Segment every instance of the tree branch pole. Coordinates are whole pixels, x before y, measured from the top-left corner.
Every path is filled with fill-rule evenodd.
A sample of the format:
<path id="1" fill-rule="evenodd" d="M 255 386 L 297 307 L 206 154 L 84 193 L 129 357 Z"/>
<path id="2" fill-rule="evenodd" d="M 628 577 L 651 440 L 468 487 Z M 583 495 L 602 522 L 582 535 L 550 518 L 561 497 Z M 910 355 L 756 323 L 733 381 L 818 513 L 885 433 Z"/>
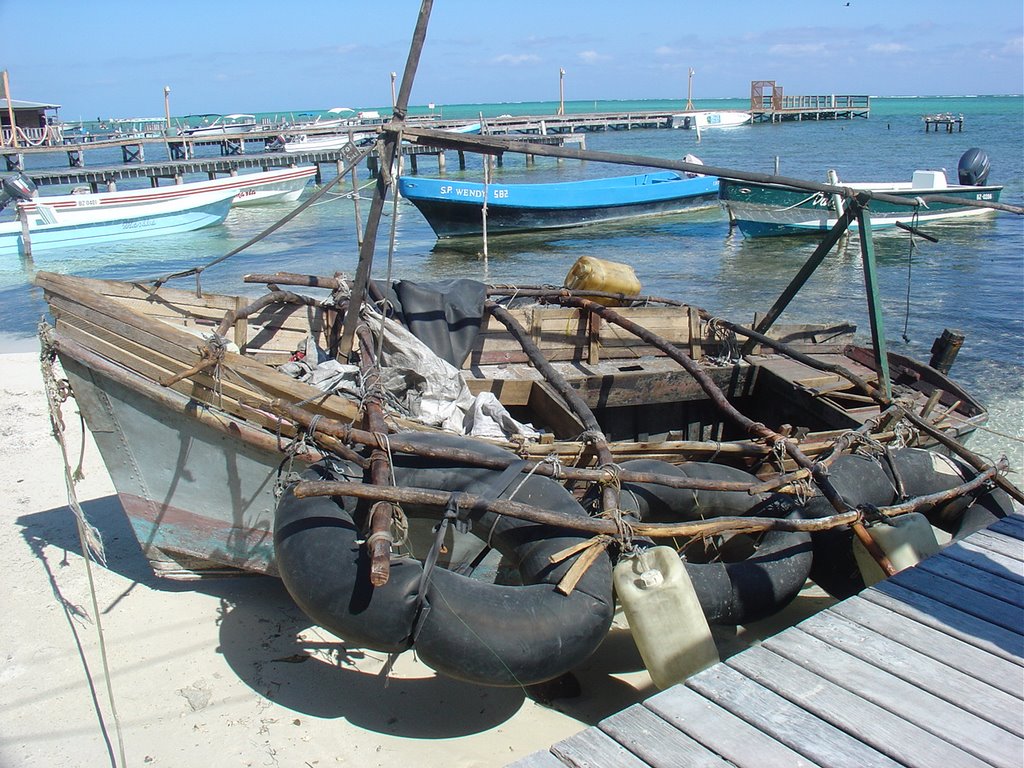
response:
<path id="1" fill-rule="evenodd" d="M 493 499 L 463 492 L 452 493 L 433 489 L 369 485 L 364 483 L 340 481 L 300 481 L 292 489 L 297 499 L 321 496 L 342 496 L 375 501 L 383 500 L 398 504 L 419 505 L 445 508 L 451 503 L 460 508 L 509 516 L 539 524 L 572 529 L 594 534 L 616 535 L 620 532 L 615 521 L 607 518 L 565 514 L 506 499 Z M 815 532 L 850 525 L 862 518 L 858 509 L 844 513 L 810 520 L 756 517 L 722 517 L 693 522 L 663 523 L 630 522 L 631 531 L 636 535 L 651 537 L 699 537 L 728 532 L 737 533 L 755 533 L 771 530 Z"/>
<path id="2" fill-rule="evenodd" d="M 570 290 L 562 287 L 544 286 L 531 286 L 487 285 L 486 292 L 488 296 L 528 297 L 533 298 L 549 299 L 567 291 L 572 295 L 588 298 L 609 298 L 633 305 L 660 304 L 679 307 L 686 306 L 683 302 L 670 298 L 651 296 L 628 296 L 624 293 L 589 290 Z M 346 285 L 336 277 L 291 273 L 250 273 L 242 277 L 242 282 L 275 285 L 288 285 L 315 288 L 325 288 L 336 290 Z"/>
<path id="3" fill-rule="evenodd" d="M 360 345 L 359 364 L 363 381 L 364 397 L 364 422 L 368 430 L 376 435 L 386 435 L 388 430 L 384 417 L 384 407 L 381 397 L 380 369 L 373 354 L 373 340 L 366 326 L 361 324 L 356 330 Z M 390 528 L 395 515 L 395 507 L 388 501 L 380 501 L 372 506 L 369 522 L 366 543 L 370 558 L 370 581 L 376 587 L 383 586 L 389 580 L 391 547 L 393 540 Z M 384 486 L 391 484 L 391 466 L 389 454 L 379 444 L 371 450 L 370 463 L 370 480 L 373 485 Z"/>
<path id="4" fill-rule="evenodd" d="M 990 464 L 958 441 L 948 436 L 940 430 L 908 409 L 902 409 L 903 416 L 919 429 L 927 433 L 937 441 L 962 458 L 978 471 L 984 471 L 989 468 Z M 1024 504 L 1024 492 L 1012 483 L 1002 474 L 997 473 L 992 479 L 994 483 L 1019 503 Z"/>
<path id="5" fill-rule="evenodd" d="M 694 379 L 716 406 L 727 416 L 752 436 L 764 439 L 771 445 L 781 445 L 788 455 L 801 467 L 810 471 L 813 479 L 825 497 L 840 514 L 851 512 L 851 507 L 835 489 L 829 478 L 827 468 L 810 460 L 794 442 L 770 429 L 762 423 L 753 421 L 733 406 L 719 387 L 689 355 L 652 332 L 608 308 L 589 300 L 563 296 L 560 303 L 598 313 L 604 320 L 618 325 L 659 349 L 682 366 Z M 888 576 L 896 573 L 891 563 L 858 519 L 850 524 L 854 533 Z"/>
<path id="6" fill-rule="evenodd" d="M 391 183 L 396 153 L 400 152 L 399 135 L 403 129 L 412 87 L 426 35 L 433 0 L 422 0 L 420 9 L 391 122 L 384 132 L 385 136 L 381 158 L 381 163 L 359 253 L 359 260 L 352 290 L 352 298 L 344 318 L 341 338 L 339 344 L 338 356 L 347 359 L 351 354 L 356 325 L 359 321 L 359 312 L 365 296 L 370 277 L 378 230 L 388 190 Z"/>
<path id="7" fill-rule="evenodd" d="M 738 335 L 747 337 L 763 345 L 773 349 L 796 361 L 800 362 L 817 370 L 833 373 L 849 381 L 865 394 L 871 397 L 882 406 L 889 406 L 889 401 L 884 398 L 878 388 L 843 366 L 827 363 L 794 349 L 789 345 L 739 324 L 710 315 L 701 310 L 702 318 L 706 320 L 714 320 L 720 325 L 732 331 Z"/>
<path id="8" fill-rule="evenodd" d="M 404 439 L 402 434 L 390 434 L 387 439 L 393 451 L 422 457 L 499 470 L 503 470 L 518 459 L 514 457 L 495 457 L 482 455 L 475 451 L 441 446 L 430 446 Z M 747 492 L 757 492 L 761 484 L 742 481 L 726 481 L 701 478 L 687 478 L 621 469 L 617 473 L 622 482 L 656 484 L 680 489 Z M 560 466 L 556 468 L 544 461 L 527 462 L 523 468 L 524 472 L 560 479 L 607 484 L 613 480 L 610 470 Z M 373 448 L 379 444 L 376 435 L 322 415 L 316 422 L 316 431 L 342 443 L 353 443 Z M 260 408 L 267 410 L 307 429 L 312 423 L 315 414 L 280 399 L 260 404 Z"/>
<path id="9" fill-rule="evenodd" d="M 757 326 L 756 331 L 761 334 L 765 334 L 819 266 L 842 236 L 846 233 L 854 217 L 848 208 L 842 214 L 823 240 L 817 246 L 810 256 Z M 748 355 L 756 344 L 756 340 L 748 337 L 748 341 L 741 349 L 740 354 Z"/>
<path id="10" fill-rule="evenodd" d="M 882 515 L 891 517 L 913 512 L 918 509 L 931 507 L 963 496 L 981 487 L 1008 468 L 1004 460 L 995 466 L 990 466 L 970 480 L 954 488 L 911 499 L 900 504 L 883 507 L 877 509 Z"/>
<path id="11" fill-rule="evenodd" d="M 592 410 L 556 369 L 547 360 L 525 330 L 505 308 L 492 301 L 486 301 L 485 308 L 495 319 L 499 320 L 519 343 L 528 357 L 530 362 L 556 390 L 570 408 L 582 421 L 597 452 L 599 464 L 605 466 L 611 466 L 614 462 L 606 437 Z M 604 483 L 601 490 L 602 498 L 602 509 L 606 514 L 618 509 L 618 487 L 608 483 Z"/>
<path id="12" fill-rule="evenodd" d="M 276 304 L 291 304 L 303 306 L 316 306 L 322 303 L 315 297 L 279 290 L 271 290 L 245 307 L 226 312 L 224 317 L 215 332 L 219 336 L 226 337 L 229 330 L 238 320 L 248 318 L 265 307 Z"/>

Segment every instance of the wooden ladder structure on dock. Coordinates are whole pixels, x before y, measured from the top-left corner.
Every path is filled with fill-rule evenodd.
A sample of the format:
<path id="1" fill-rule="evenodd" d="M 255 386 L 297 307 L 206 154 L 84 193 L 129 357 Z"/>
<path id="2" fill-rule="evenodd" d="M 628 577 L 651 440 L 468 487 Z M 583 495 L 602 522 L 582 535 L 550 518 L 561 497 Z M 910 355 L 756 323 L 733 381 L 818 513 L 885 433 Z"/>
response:
<path id="1" fill-rule="evenodd" d="M 577 734 L 512 764 L 517 768 L 684 766 L 823 767 L 975 765 L 1019 767 L 1024 756 L 1024 516 L 1011 515 L 913 567 L 807 620 Z"/>

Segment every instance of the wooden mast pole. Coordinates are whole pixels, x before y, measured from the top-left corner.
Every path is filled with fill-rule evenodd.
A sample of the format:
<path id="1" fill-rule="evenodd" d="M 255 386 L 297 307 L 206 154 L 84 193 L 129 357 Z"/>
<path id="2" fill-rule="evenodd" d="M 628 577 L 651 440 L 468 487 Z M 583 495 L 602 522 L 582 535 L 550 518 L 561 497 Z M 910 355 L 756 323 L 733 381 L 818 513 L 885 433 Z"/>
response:
<path id="1" fill-rule="evenodd" d="M 7 109 L 11 133 L 11 139 L 10 144 L 13 148 L 19 146 L 17 136 L 17 128 L 13 108 L 8 74 L 7 70 L 2 70 L 2 93 L 7 102 Z"/>
<path id="2" fill-rule="evenodd" d="M 886 399 L 891 400 L 892 394 L 883 316 L 879 289 L 870 215 L 867 203 L 856 198 L 850 202 L 850 207 L 856 209 L 859 233 L 865 285 L 873 347 L 876 360 L 879 385 Z"/>
<path id="3" fill-rule="evenodd" d="M 349 358 L 352 348 L 356 324 L 369 281 L 378 229 L 389 187 L 392 182 L 391 174 L 396 153 L 400 151 L 400 135 L 403 128 L 412 87 L 426 35 L 433 0 L 422 0 L 421 6 L 400 87 L 391 122 L 386 131 L 375 191 L 367 217 L 352 294 L 344 319 L 338 354 L 339 358 Z"/>

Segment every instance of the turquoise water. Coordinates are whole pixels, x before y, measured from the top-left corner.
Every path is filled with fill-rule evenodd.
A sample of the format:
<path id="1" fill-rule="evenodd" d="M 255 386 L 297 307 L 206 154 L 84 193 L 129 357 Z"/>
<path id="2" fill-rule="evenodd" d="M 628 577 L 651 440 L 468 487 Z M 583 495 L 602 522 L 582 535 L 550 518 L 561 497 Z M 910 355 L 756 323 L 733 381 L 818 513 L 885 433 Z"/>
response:
<path id="1" fill-rule="evenodd" d="M 393 223 L 396 242 L 391 267 L 394 276 L 427 280 L 463 276 L 502 282 L 559 284 L 576 258 L 588 254 L 633 265 L 647 292 L 676 297 L 745 323 L 768 307 L 815 247 L 812 240 L 786 238 L 747 240 L 732 231 L 719 210 L 538 236 L 493 238 L 484 260 L 479 242 L 458 248 L 437 243 L 418 211 L 402 201 L 394 218 L 389 204 L 380 230 L 374 276 L 382 279 L 388 266 L 387 244 Z M 1004 185 L 1003 202 L 1024 205 L 1024 101 L 1019 97 L 986 97 L 873 99 L 871 119 L 759 125 L 702 134 L 699 144 L 693 131 L 641 130 L 587 134 L 587 148 L 671 159 L 694 153 L 708 164 L 756 172 L 772 172 L 777 161 L 783 175 L 823 181 L 831 168 L 845 181 L 907 180 L 916 168 L 946 168 L 952 181 L 960 154 L 979 146 L 991 156 L 991 183 Z M 967 335 L 953 374 L 991 408 L 993 434 L 978 435 L 973 446 L 991 455 L 1008 454 L 1018 470 L 1024 461 L 1024 217 L 994 213 L 969 224 L 930 226 L 939 243 L 912 240 L 903 232 L 875 236 L 886 333 L 893 350 L 927 360 L 933 339 L 947 326 Z M 40 254 L 35 268 L 96 276 L 133 279 L 161 275 L 217 258 L 274 222 L 288 207 L 234 208 L 224 225 L 185 235 L 132 241 L 105 248 Z M 290 271 L 319 274 L 353 273 L 357 256 L 353 199 L 347 194 L 330 195 L 267 240 L 204 274 L 205 290 L 238 291 L 237 277 L 248 272 Z M 852 239 L 826 260 L 782 319 L 794 321 L 854 321 L 867 333 L 863 278 L 857 241 Z M 5 341 L 31 336 L 45 306 L 35 288 L 29 289 L 31 270 L 13 260 L 0 263 L 1 333 Z M 506 155 L 503 167 L 495 170 L 495 181 L 553 181 L 629 173 L 629 167 L 540 158 L 529 168 L 520 156 Z M 514 104 L 446 105 L 434 111 L 453 118 L 554 112 L 552 101 Z M 679 100 L 625 102 L 568 102 L 567 112 L 682 108 Z M 921 116 L 938 112 L 964 113 L 964 133 L 925 133 Z M 482 180 L 482 167 L 470 156 L 467 171 L 459 172 L 453 152 L 448 161 L 448 177 Z M 744 108 L 744 100 L 696 101 L 698 107 Z M 424 158 L 419 172 L 435 176 L 437 168 Z"/>

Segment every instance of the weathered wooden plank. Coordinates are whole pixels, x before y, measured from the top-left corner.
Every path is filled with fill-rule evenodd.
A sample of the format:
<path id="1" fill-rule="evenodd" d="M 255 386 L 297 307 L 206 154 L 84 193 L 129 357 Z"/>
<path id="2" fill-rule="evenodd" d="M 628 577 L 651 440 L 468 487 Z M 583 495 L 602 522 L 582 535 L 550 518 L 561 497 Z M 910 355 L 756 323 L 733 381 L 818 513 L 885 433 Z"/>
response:
<path id="1" fill-rule="evenodd" d="M 721 757 L 675 728 L 652 711 L 638 703 L 601 721 L 598 727 L 649 765 L 659 768 L 676 768 L 683 765 L 689 768 L 726 768 L 729 764 Z"/>
<path id="2" fill-rule="evenodd" d="M 538 751 L 522 758 L 506 766 L 506 768 L 565 768 L 568 764 L 564 762 L 549 751 Z"/>
<path id="3" fill-rule="evenodd" d="M 1024 626 L 1024 585 L 1018 582 L 953 558 L 941 557 L 931 557 L 919 563 L 917 567 L 931 573 L 993 598 L 1005 601 L 1017 609 L 1017 628 Z"/>
<path id="4" fill-rule="evenodd" d="M 1024 667 L 1024 638 L 1017 632 L 1005 629 L 947 603 L 913 591 L 889 579 L 860 594 L 865 599 L 896 611 L 924 624 L 946 632 L 961 640 Z"/>
<path id="5" fill-rule="evenodd" d="M 648 768 L 643 761 L 598 728 L 589 728 L 557 743 L 550 748 L 551 753 L 574 768 Z"/>
<path id="6" fill-rule="evenodd" d="M 823 678 L 813 670 L 805 668 L 804 663 L 770 651 L 765 647 L 756 647 L 729 659 L 726 663 L 781 695 L 793 703 L 847 733 L 859 743 L 869 746 L 901 764 L 918 768 L 931 768 L 936 765 L 985 766 L 984 762 L 883 707 L 861 698 L 836 681 Z M 850 673 L 841 666 L 839 676 Z"/>
<path id="7" fill-rule="evenodd" d="M 896 766 L 898 763 L 843 731 L 760 684 L 731 666 L 718 664 L 688 679 L 685 684 L 818 764 L 832 768 L 862 768 L 866 766 Z"/>
<path id="8" fill-rule="evenodd" d="M 887 583 L 901 586 L 950 605 L 1012 632 L 1019 633 L 1022 625 L 1022 613 L 1020 607 L 990 596 L 918 567 L 902 571 L 876 587 L 884 590 L 883 584 Z"/>
<path id="9" fill-rule="evenodd" d="M 740 768 L 816 768 L 817 764 L 693 690 L 683 685 L 676 685 L 646 700 L 644 705 L 672 724 L 676 728 L 725 758 Z"/>
<path id="10" fill-rule="evenodd" d="M 1006 516 L 990 526 L 988 530 L 1003 534 L 1017 539 L 1024 540 L 1024 516 L 1015 513 L 1011 515 Z"/>
<path id="11" fill-rule="evenodd" d="M 947 546 L 943 551 L 943 555 L 1011 580 L 1024 585 L 1024 562 L 978 545 L 979 539 L 972 536 L 971 541 L 960 541 Z"/>
<path id="12" fill-rule="evenodd" d="M 201 302 L 206 306 L 220 309 L 226 311 L 234 307 L 234 297 L 217 294 L 205 293 L 201 300 L 196 298 L 194 291 L 164 286 L 158 289 L 152 286 L 137 283 L 115 282 L 75 276 L 72 282 L 77 285 L 85 285 L 88 289 L 117 300 L 124 299 L 131 299 L 153 303 L 162 302 Z M 63 276 L 50 274 L 44 285 L 63 286 L 71 284 L 72 280 Z"/>
<path id="13" fill-rule="evenodd" d="M 696 381 L 683 369 L 658 371 L 626 371 L 613 374 L 574 379 L 569 381 L 584 400 L 592 407 L 620 407 L 695 400 L 702 401 L 707 399 L 707 395 Z M 751 385 L 753 369 L 746 367 L 738 369 L 717 367 L 705 369 L 705 373 L 722 389 L 731 393 L 745 392 Z"/>
<path id="14" fill-rule="evenodd" d="M 980 550 L 998 554 L 1019 564 L 1024 561 L 1024 541 L 1001 533 L 984 530 L 973 533 L 961 543 L 975 547 Z M 1017 565 L 1018 570 L 1021 565 Z"/>
<path id="15" fill-rule="evenodd" d="M 1020 757 L 1024 752 L 1024 741 L 987 721 L 798 629 L 794 628 L 764 642 L 762 648 L 751 649 L 728 662 L 739 664 L 749 675 L 752 663 L 767 664 L 761 657 L 767 649 L 794 662 L 792 666 L 811 673 L 842 687 L 862 700 L 847 705 L 850 722 L 874 710 L 872 704 L 937 737 L 936 742 L 910 732 L 895 738 L 888 736 L 884 739 L 906 753 L 904 759 L 916 759 L 945 752 L 940 743 L 947 739 L 950 749 L 961 749 L 984 761 L 1007 768 L 1019 768 Z M 959 765 L 967 763 L 964 758 L 925 761 L 924 765 Z M 869 724 L 866 732 L 857 731 L 857 736 L 866 740 L 873 739 Z M 792 680 L 806 673 L 790 668 L 786 673 Z M 784 675 L 779 685 L 786 685 Z M 886 728 L 896 726 L 891 721 Z"/>
<path id="16" fill-rule="evenodd" d="M 528 404 L 532 412 L 536 414 L 539 423 L 534 426 L 543 425 L 549 427 L 558 439 L 575 439 L 587 431 L 579 416 L 572 411 L 561 397 L 548 382 L 536 382 L 531 389 Z"/>
<path id="17" fill-rule="evenodd" d="M 961 640 L 939 629 L 934 628 L 866 599 L 861 595 L 841 602 L 828 609 L 830 613 L 846 618 L 917 651 L 952 669 L 965 673 L 1019 699 L 1024 699 L 1024 670 L 1014 663 Z"/>
<path id="18" fill-rule="evenodd" d="M 969 674 L 949 667 L 942 663 L 830 611 L 825 611 L 800 623 L 799 629 L 835 647 L 981 718 L 1019 737 L 1024 737 L 1024 720 L 1021 716 L 1021 701 L 1014 696 L 992 687 Z M 779 638 L 780 642 L 786 641 L 787 633 Z"/>

